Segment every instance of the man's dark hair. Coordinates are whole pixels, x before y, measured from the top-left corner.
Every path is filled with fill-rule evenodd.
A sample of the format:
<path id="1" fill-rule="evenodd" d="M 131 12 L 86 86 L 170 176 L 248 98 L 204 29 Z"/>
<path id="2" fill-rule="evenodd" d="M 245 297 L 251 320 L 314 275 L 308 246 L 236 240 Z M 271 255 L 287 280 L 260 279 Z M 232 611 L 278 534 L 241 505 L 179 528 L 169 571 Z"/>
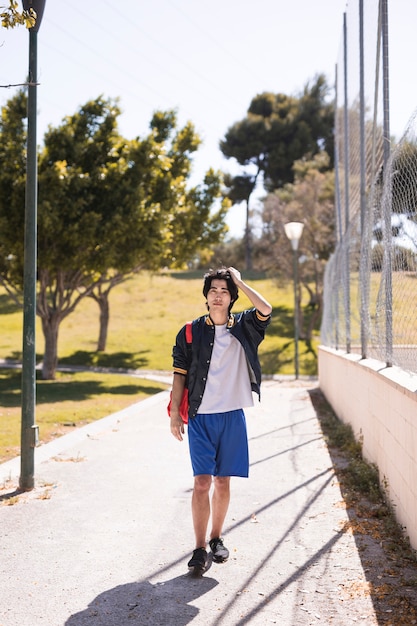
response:
<path id="1" fill-rule="evenodd" d="M 231 297 L 231 302 L 229 308 L 229 312 L 239 296 L 238 289 L 231 276 L 230 272 L 225 268 L 220 268 L 216 270 L 210 269 L 204 276 L 203 295 L 206 297 L 211 286 L 212 280 L 215 279 L 225 280 Z"/>

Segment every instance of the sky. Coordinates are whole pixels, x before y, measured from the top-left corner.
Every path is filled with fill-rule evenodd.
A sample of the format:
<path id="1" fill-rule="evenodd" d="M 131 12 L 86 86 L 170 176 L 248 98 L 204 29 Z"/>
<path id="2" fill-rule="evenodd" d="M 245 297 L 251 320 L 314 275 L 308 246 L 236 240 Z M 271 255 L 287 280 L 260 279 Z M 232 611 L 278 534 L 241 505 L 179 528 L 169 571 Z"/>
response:
<path id="1" fill-rule="evenodd" d="M 344 0 L 212 0 L 156 0 L 46 0 L 44 15 L 38 36 L 38 144 L 49 125 L 58 126 L 65 116 L 74 114 L 82 104 L 101 95 L 107 98 L 118 98 L 122 113 L 119 119 L 119 130 L 128 139 L 147 134 L 153 111 L 177 109 L 179 125 L 192 121 L 203 142 L 194 158 L 192 183 L 197 185 L 210 167 L 234 173 L 233 164 L 223 158 L 218 146 L 230 126 L 244 117 L 253 97 L 266 91 L 296 95 L 319 73 L 325 74 L 330 85 L 334 84 L 335 70 L 342 44 L 343 15 L 349 4 Z M 401 136 L 417 104 L 417 86 L 412 69 L 417 50 L 415 27 L 417 20 L 417 3 L 406 0 L 388 0 L 390 67 L 390 123 L 392 135 Z M 0 107 L 14 95 L 16 88 L 4 88 L 25 81 L 28 67 L 28 33 L 23 27 L 8 31 L 0 28 Z M 237 207 L 230 211 L 228 221 L 231 236 L 242 236 L 244 227 L 244 209 Z M 0 7 L 8 1 L 0 0 Z"/>

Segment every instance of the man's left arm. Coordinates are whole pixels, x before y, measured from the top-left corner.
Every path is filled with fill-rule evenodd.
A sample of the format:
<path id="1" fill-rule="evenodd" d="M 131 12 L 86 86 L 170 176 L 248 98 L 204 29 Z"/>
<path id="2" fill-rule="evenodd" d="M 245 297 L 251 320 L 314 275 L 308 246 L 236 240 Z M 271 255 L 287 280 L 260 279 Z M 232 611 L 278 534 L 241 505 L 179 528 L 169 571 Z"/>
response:
<path id="1" fill-rule="evenodd" d="M 272 307 L 270 303 L 258 292 L 252 288 L 243 281 L 241 277 L 241 273 L 236 269 L 232 267 L 229 267 L 228 270 L 233 280 L 236 285 L 248 298 L 252 304 L 260 313 L 266 317 L 270 316 L 272 311 Z"/>

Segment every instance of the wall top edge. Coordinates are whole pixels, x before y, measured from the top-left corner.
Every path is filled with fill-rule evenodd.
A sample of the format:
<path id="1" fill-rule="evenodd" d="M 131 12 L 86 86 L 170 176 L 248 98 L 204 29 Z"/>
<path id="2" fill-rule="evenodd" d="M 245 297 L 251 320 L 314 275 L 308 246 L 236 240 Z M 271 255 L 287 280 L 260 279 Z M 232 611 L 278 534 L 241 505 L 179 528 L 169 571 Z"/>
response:
<path id="1" fill-rule="evenodd" d="M 319 346 L 319 352 L 327 352 L 347 361 L 352 362 L 373 372 L 378 375 L 383 376 L 386 380 L 402 389 L 404 391 L 410 392 L 417 395 L 417 374 L 406 371 L 396 366 L 387 367 L 384 362 L 374 359 L 362 359 L 361 355 L 357 354 L 348 353 L 342 350 L 338 350 L 324 346 Z"/>

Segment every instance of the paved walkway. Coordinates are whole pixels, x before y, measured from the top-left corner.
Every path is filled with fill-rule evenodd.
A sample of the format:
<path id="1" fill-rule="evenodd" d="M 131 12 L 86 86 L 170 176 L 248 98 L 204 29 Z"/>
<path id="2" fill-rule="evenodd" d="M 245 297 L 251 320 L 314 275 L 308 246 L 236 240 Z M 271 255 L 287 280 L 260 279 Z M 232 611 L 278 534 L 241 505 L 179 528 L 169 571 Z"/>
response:
<path id="1" fill-rule="evenodd" d="M 36 487 L 32 492 L 11 498 L 20 467 L 15 460 L 0 466 L 0 591 L 0 626 L 186 626 L 221 626 L 278 624 L 282 626 L 377 624 L 370 596 L 359 591 L 366 587 L 366 579 L 353 536 L 343 531 L 347 516 L 329 456 L 308 391 L 309 384 L 268 381 L 263 384 L 263 401 L 247 411 L 251 465 L 250 479 L 232 479 L 232 499 L 223 537 L 232 554 L 227 564 L 213 564 L 200 580 L 189 577 L 186 566 L 193 544 L 190 504 L 192 481 L 186 441 L 180 443 L 170 435 L 166 413 L 167 391 L 36 449 Z"/>

